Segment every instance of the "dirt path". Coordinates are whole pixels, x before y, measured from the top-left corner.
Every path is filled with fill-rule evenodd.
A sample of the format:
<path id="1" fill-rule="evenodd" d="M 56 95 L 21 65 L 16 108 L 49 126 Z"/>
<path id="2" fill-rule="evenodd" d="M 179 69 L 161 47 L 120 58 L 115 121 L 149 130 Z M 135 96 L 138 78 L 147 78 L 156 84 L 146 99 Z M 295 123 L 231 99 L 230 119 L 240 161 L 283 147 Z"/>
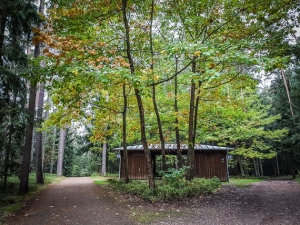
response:
<path id="1" fill-rule="evenodd" d="M 208 195 L 188 201 L 183 204 L 157 205 L 159 208 L 158 213 L 169 213 L 166 219 L 151 223 L 158 225 L 165 224 L 204 225 L 290 225 L 300 225 L 300 185 L 292 181 L 265 181 L 257 183 L 250 187 L 239 188 L 232 186 L 226 185 L 214 195 Z"/>
<path id="2" fill-rule="evenodd" d="M 16 218 L 12 218 L 12 221 L 8 224 L 21 225 L 49 225 L 47 224 L 64 225 L 70 224 L 89 225 L 98 224 L 117 225 L 122 224 L 127 225 L 134 224 L 128 217 L 126 210 L 99 187 L 94 184 L 92 179 L 83 177 L 81 178 L 67 178 L 58 184 L 51 187 L 44 191 L 25 208 Z"/>
<path id="3" fill-rule="evenodd" d="M 67 178 L 59 184 L 52 186 L 43 192 L 17 216 L 11 219 L 11 224 L 16 225 L 46 225 L 50 224 L 61 225 L 70 224 L 91 225 L 95 224 L 110 225 L 119 225 L 142 224 L 143 217 L 146 224 L 159 225 L 174 225 L 178 224 L 189 225 L 287 225 L 300 225 L 300 185 L 292 181 L 265 181 L 257 183 L 250 187 L 242 188 L 226 185 L 216 193 L 212 195 L 206 195 L 182 202 L 174 203 L 158 203 L 152 204 L 133 198 L 124 197 L 120 198 L 116 201 L 108 190 L 104 189 L 93 184 L 91 178 Z"/>

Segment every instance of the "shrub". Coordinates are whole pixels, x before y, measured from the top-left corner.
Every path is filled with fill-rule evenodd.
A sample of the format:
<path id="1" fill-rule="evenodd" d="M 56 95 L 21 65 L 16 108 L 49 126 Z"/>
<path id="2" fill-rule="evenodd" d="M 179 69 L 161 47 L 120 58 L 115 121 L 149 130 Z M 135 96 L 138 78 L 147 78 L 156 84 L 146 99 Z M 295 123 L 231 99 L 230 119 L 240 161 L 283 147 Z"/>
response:
<path id="1" fill-rule="evenodd" d="M 167 178 L 163 178 L 163 182 L 157 184 L 156 190 L 151 190 L 146 182 L 140 181 L 132 181 L 127 184 L 122 180 L 117 180 L 109 179 L 110 186 L 115 190 L 141 197 L 146 200 L 153 202 L 158 201 L 172 201 L 176 200 L 179 201 L 189 197 L 193 197 L 198 196 L 202 194 L 209 193 L 213 193 L 217 189 L 221 187 L 221 183 L 218 178 L 208 179 L 201 178 L 197 178 L 191 181 L 187 181 L 183 178 L 176 175 L 177 176 L 167 176 Z M 173 175 L 176 173 L 172 173 Z"/>

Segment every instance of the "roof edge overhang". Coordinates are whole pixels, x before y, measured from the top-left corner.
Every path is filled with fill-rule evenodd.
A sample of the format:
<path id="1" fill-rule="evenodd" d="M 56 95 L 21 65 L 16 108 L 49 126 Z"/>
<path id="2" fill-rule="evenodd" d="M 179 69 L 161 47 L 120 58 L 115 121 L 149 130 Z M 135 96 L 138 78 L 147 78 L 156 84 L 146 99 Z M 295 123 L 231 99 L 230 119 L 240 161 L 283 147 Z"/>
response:
<path id="1" fill-rule="evenodd" d="M 208 150 L 225 151 L 231 151 L 236 149 L 234 148 L 209 145 L 195 144 L 194 149 L 197 150 Z M 127 146 L 127 150 L 129 151 L 140 150 L 144 150 L 143 145 L 136 145 L 134 146 Z M 161 144 L 149 144 L 148 147 L 150 151 L 153 150 L 161 150 Z M 168 150 L 177 150 L 177 144 L 165 144 L 165 149 Z M 181 150 L 188 150 L 188 145 L 184 144 L 181 144 L 180 147 Z M 111 149 L 114 151 L 122 151 L 124 150 L 123 146 L 118 148 Z"/>

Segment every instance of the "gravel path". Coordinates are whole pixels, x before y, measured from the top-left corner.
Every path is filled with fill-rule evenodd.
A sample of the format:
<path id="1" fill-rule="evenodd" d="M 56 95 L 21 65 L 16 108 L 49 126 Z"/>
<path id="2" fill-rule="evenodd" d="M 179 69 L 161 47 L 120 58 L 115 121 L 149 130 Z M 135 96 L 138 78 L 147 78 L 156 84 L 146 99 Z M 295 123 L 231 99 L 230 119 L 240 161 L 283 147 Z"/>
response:
<path id="1" fill-rule="evenodd" d="M 140 217 L 148 217 L 146 224 L 159 225 L 175 225 L 179 224 L 190 225 L 287 225 L 300 225 L 300 185 L 292 181 L 265 181 L 258 183 L 246 188 L 240 188 L 229 185 L 225 185 L 213 195 L 206 195 L 181 202 L 175 203 L 158 203 L 152 204 L 133 198 L 112 196 L 112 192 L 107 189 L 94 185 L 90 178 L 66 178 L 61 183 L 54 185 L 44 191 L 17 216 L 12 217 L 9 224 L 18 225 L 45 225 L 52 224 L 61 225 L 68 224 L 91 225 L 95 224 L 112 225 L 124 225 L 143 224 Z"/>
<path id="2" fill-rule="evenodd" d="M 300 225 L 300 185 L 292 181 L 263 181 L 246 188 L 239 188 L 225 184 L 223 188 L 213 195 L 208 195 L 188 201 L 183 204 L 159 205 L 161 213 L 171 212 L 170 208 L 176 211 L 178 215 L 172 213 L 165 219 L 151 224 L 173 224 L 196 225 L 194 224 L 205 225 L 282 225 L 286 224 L 291 225 Z"/>
<path id="3" fill-rule="evenodd" d="M 21 214 L 12 219 L 9 224 L 20 225 L 46 225 L 50 224 L 61 225 L 76 225 L 74 224 L 83 225 L 103 224 L 112 225 L 117 225 L 122 224 L 127 225 L 134 224 L 128 217 L 124 208 L 110 196 L 105 193 L 102 188 L 94 184 L 92 179 L 82 177 L 80 178 L 66 178 L 57 185 L 53 185 L 38 196 L 21 212 Z"/>

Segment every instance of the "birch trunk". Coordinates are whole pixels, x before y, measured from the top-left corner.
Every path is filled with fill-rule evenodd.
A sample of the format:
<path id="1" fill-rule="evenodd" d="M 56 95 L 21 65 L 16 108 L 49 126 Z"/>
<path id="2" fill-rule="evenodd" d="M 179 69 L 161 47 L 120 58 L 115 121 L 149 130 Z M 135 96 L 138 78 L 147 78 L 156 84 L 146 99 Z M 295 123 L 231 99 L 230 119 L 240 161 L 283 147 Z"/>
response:
<path id="1" fill-rule="evenodd" d="M 62 176 L 63 174 L 63 161 L 64 153 L 66 138 L 66 129 L 61 128 L 60 130 L 59 147 L 58 152 L 57 169 L 57 176 Z"/>
<path id="2" fill-rule="evenodd" d="M 102 167 L 101 174 L 102 176 L 106 176 L 107 174 L 106 170 L 106 166 L 107 150 L 107 144 L 108 143 L 104 142 L 102 148 Z"/>

